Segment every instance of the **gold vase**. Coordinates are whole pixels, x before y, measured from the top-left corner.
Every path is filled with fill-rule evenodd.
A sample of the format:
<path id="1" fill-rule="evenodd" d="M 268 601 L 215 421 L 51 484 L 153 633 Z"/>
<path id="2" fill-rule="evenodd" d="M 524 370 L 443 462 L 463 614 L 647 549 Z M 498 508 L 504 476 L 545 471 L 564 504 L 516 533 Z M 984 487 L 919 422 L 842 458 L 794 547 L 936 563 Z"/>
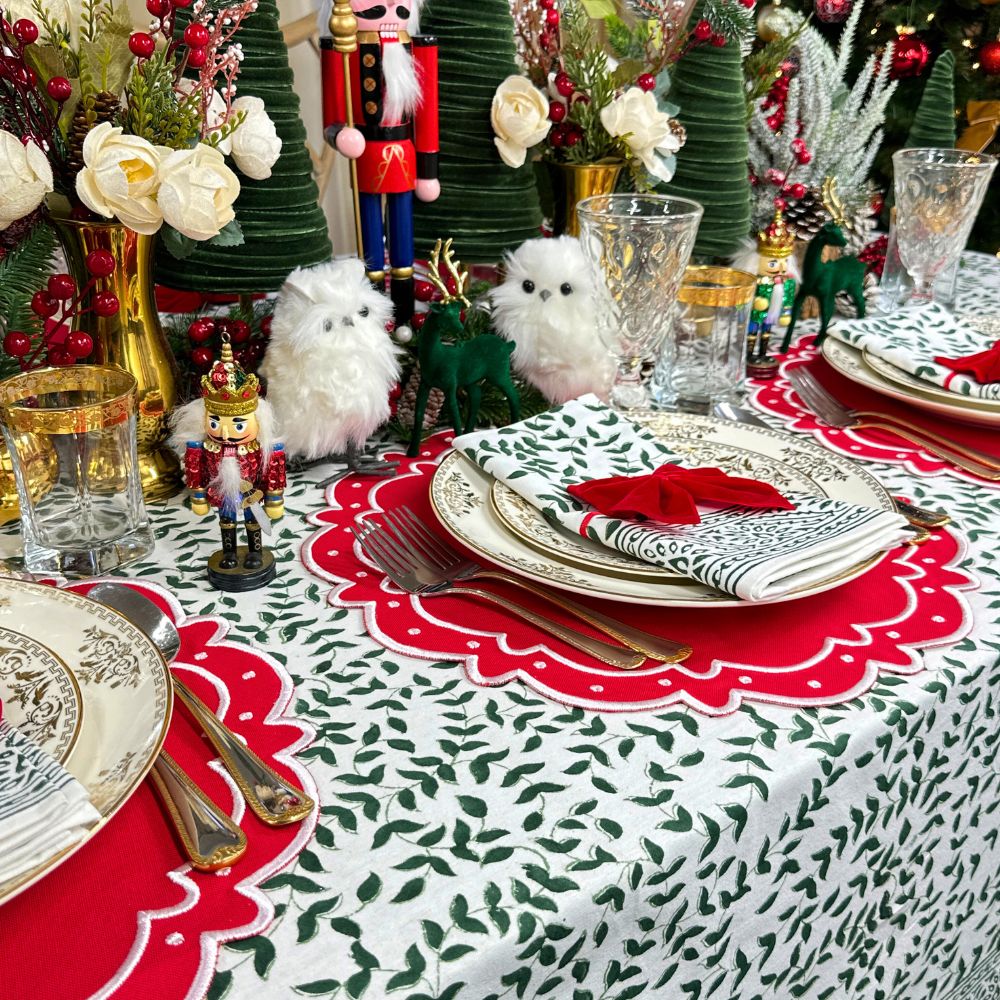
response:
<path id="1" fill-rule="evenodd" d="M 29 489 L 36 498 L 41 498 L 51 487 L 58 472 L 58 460 L 50 441 L 37 435 L 27 435 L 22 451 L 22 461 L 27 472 Z M 4 439 L 0 436 L 0 526 L 20 517 L 20 511 L 11 455 Z"/>
<path id="2" fill-rule="evenodd" d="M 624 166 L 619 160 L 592 164 L 548 163 L 553 190 L 554 208 L 553 226 L 555 235 L 579 236 L 579 224 L 576 209 L 578 204 L 585 199 L 594 196 L 613 193 Z"/>
<path id="3" fill-rule="evenodd" d="M 143 495 L 147 502 L 162 501 L 174 495 L 183 487 L 179 460 L 167 443 L 169 413 L 179 401 L 177 365 L 162 328 L 156 306 L 153 273 L 154 236 L 143 236 L 117 222 L 84 222 L 62 217 L 52 217 L 52 222 L 64 250 L 68 267 L 80 288 L 90 279 L 85 262 L 88 254 L 95 250 L 109 251 L 116 261 L 116 270 L 99 284 L 100 289 L 113 292 L 121 304 L 118 314 L 103 318 L 89 311 L 75 325 L 92 336 L 95 347 L 89 363 L 118 366 L 133 375 L 137 383 L 137 437 L 139 465 Z"/>

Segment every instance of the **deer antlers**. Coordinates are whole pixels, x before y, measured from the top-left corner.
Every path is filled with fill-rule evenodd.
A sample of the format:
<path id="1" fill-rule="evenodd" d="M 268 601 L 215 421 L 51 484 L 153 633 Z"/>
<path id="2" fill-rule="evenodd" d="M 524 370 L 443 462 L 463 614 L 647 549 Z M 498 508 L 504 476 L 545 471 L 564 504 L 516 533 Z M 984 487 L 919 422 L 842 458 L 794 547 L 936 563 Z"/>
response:
<path id="1" fill-rule="evenodd" d="M 464 294 L 469 275 L 467 271 L 459 271 L 454 261 L 452 247 L 453 241 L 450 237 L 446 242 L 438 239 L 431 256 L 428 267 L 428 280 L 443 294 L 442 302 L 446 305 L 459 299 L 467 308 L 471 304 Z M 456 291 L 453 295 L 441 275 L 442 250 L 444 267 L 455 282 Z"/>
<path id="2" fill-rule="evenodd" d="M 822 183 L 822 204 L 830 214 L 834 222 L 839 226 L 843 227 L 847 221 L 844 204 L 836 191 L 837 182 L 835 177 L 829 176 Z"/>

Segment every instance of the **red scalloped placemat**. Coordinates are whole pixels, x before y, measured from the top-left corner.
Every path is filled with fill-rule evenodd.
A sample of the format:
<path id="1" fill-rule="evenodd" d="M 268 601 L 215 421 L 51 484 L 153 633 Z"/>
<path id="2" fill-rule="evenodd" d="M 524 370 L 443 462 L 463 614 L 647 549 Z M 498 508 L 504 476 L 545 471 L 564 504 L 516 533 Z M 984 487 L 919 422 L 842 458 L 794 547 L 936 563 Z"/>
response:
<path id="1" fill-rule="evenodd" d="M 212 874 L 198 874 L 185 865 L 155 794 L 147 780 L 96 837 L 45 879 L 0 909 L 0 994 L 6 997 L 70 1000 L 113 996 L 118 1000 L 179 1000 L 203 996 L 213 976 L 220 944 L 259 933 L 269 925 L 274 909 L 259 884 L 292 862 L 310 840 L 316 817 L 292 826 L 269 828 L 253 815 L 185 710 L 177 705 L 165 747 L 213 800 L 240 822 L 249 839 L 248 853 L 231 869 Z M 155 601 L 177 623 L 183 644 L 174 666 L 210 707 L 223 709 L 223 718 L 264 759 L 316 798 L 314 781 L 292 755 L 306 746 L 314 735 L 307 725 L 283 716 L 293 692 L 290 677 L 276 661 L 248 645 L 226 641 L 227 624 L 217 617 L 186 617 L 172 594 L 153 584 L 125 581 Z M 66 588 L 84 593 L 99 580 Z"/>
<path id="2" fill-rule="evenodd" d="M 333 606 L 362 608 L 368 634 L 391 650 L 425 658 L 460 661 L 473 684 L 494 686 L 518 679 L 537 692 L 563 704 L 614 711 L 657 709 L 680 702 L 709 715 L 729 714 L 745 702 L 773 702 L 790 706 L 835 704 L 853 698 L 871 686 L 880 671 L 907 674 L 923 670 L 922 648 L 955 643 L 971 630 L 971 615 L 962 591 L 976 588 L 976 580 L 958 568 L 965 549 L 960 534 L 941 530 L 925 546 L 898 548 L 866 575 L 831 592 L 791 602 L 734 608 L 654 608 L 579 597 L 575 598 L 651 632 L 689 642 L 696 652 L 682 665 L 653 664 L 632 672 L 610 668 L 524 625 L 490 604 L 447 595 L 424 599 L 401 593 L 361 557 L 349 529 L 358 516 L 407 504 L 430 525 L 437 525 L 428 501 L 428 483 L 451 437 L 443 432 L 426 442 L 419 459 L 403 460 L 396 478 L 384 482 L 350 476 L 327 490 L 328 509 L 309 519 L 320 528 L 303 546 L 302 559 L 310 570 L 335 585 L 327 598 Z M 477 580 L 478 586 L 493 587 L 554 618 L 560 614 L 554 607 L 503 584 Z"/>
<path id="3" fill-rule="evenodd" d="M 1000 483 L 980 478 L 940 460 L 890 432 L 871 429 L 843 430 L 822 424 L 803 404 L 788 381 L 786 371 L 804 364 L 837 399 L 850 409 L 876 411 L 900 419 L 918 431 L 922 428 L 1000 458 L 997 429 L 959 423 L 904 404 L 854 383 L 833 369 L 822 357 L 814 342 L 814 337 L 804 337 L 785 356 L 777 377 L 767 382 L 751 381 L 751 400 L 758 409 L 782 417 L 787 430 L 809 434 L 830 449 L 848 457 L 903 465 L 907 470 L 922 476 L 954 475 L 987 487 L 1000 488 Z"/>

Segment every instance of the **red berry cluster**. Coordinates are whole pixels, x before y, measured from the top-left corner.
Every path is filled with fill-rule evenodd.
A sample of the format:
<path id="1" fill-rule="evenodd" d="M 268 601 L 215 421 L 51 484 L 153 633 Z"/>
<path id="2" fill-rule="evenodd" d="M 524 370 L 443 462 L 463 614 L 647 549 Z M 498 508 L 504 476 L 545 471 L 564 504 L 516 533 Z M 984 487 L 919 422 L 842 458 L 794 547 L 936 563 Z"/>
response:
<path id="1" fill-rule="evenodd" d="M 234 358 L 248 371 L 255 371 L 264 355 L 270 334 L 272 318 L 269 314 L 259 321 L 259 336 L 255 336 L 252 326 L 244 320 L 220 317 L 202 317 L 193 321 L 188 328 L 187 334 L 191 345 L 190 358 L 193 367 L 200 372 L 206 372 L 210 370 L 218 353 L 221 349 L 223 335 L 227 335 L 233 347 Z"/>
<path id="2" fill-rule="evenodd" d="M 28 333 L 16 330 L 9 331 L 3 339 L 3 349 L 6 354 L 16 359 L 24 371 L 43 365 L 67 366 L 90 355 L 94 347 L 92 336 L 82 330 L 73 328 L 73 321 L 90 312 L 103 319 L 119 313 L 120 303 L 115 294 L 107 290 L 97 291 L 98 284 L 113 273 L 117 264 L 112 254 L 102 250 L 94 250 L 86 257 L 86 267 L 91 278 L 80 288 L 69 273 L 56 273 L 49 278 L 45 289 L 37 291 L 31 300 L 31 309 L 42 323 L 43 333 L 36 346 Z M 82 303 L 90 296 L 90 305 L 84 308 Z"/>
<path id="3" fill-rule="evenodd" d="M 543 49 L 549 49 L 558 44 L 558 39 L 560 20 L 560 14 L 557 4 L 557 0 L 539 0 L 539 6 L 542 12 L 542 29 L 539 36 L 539 41 Z"/>
<path id="4" fill-rule="evenodd" d="M 771 112 L 766 121 L 771 131 L 776 133 L 781 131 L 785 121 L 787 100 L 789 87 L 791 81 L 798 71 L 797 63 L 793 60 L 786 60 L 780 64 L 780 72 L 761 105 L 761 110 Z"/>
<path id="5" fill-rule="evenodd" d="M 889 237 L 882 235 L 866 245 L 857 255 L 859 261 L 866 264 L 868 272 L 874 274 L 881 280 L 885 264 Z"/>
<path id="6" fill-rule="evenodd" d="M 162 33 L 165 38 L 172 39 L 176 10 L 190 7 L 194 0 L 146 0 L 146 8 L 155 20 L 152 33 L 144 32 L 133 33 L 129 40 L 130 51 L 140 60 L 149 59 L 154 53 L 156 45 L 154 34 Z M 207 60 L 207 48 L 210 38 L 208 30 L 201 23 L 193 22 L 185 28 L 183 35 L 183 44 L 187 46 L 186 63 L 189 67 L 198 68 L 204 66 Z M 171 52 L 182 43 L 176 42 L 170 45 Z"/>

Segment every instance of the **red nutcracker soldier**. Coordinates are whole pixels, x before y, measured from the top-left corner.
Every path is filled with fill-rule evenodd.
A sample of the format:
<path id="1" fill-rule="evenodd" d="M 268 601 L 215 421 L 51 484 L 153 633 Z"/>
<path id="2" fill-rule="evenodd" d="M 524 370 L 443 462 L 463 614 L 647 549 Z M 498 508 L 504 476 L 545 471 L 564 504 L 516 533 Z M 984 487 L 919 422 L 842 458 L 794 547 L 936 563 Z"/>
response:
<path id="1" fill-rule="evenodd" d="M 352 162 L 360 246 L 372 282 L 384 288 L 385 230 L 388 222 L 388 246 L 391 269 L 391 290 L 397 328 L 409 323 L 414 312 L 414 253 L 413 196 L 428 203 L 439 198 L 438 162 L 439 142 L 437 41 L 430 36 L 410 36 L 406 28 L 416 18 L 421 0 L 336 0 L 329 21 L 331 37 L 322 39 L 325 136 L 328 142 Z"/>
<path id="2" fill-rule="evenodd" d="M 191 510 L 203 516 L 213 507 L 218 510 L 223 547 L 209 558 L 208 577 L 221 590 L 241 592 L 258 588 L 273 580 L 276 570 L 274 555 L 263 547 L 262 532 L 272 533 L 270 523 L 284 514 L 283 495 L 286 483 L 284 446 L 274 440 L 272 410 L 267 402 L 259 398 L 260 383 L 255 375 L 246 373 L 235 359 L 227 338 L 219 359 L 202 381 L 204 440 L 187 443 L 185 457 L 185 481 L 191 495 Z M 245 522 L 247 546 L 237 547 L 238 521 Z"/>

